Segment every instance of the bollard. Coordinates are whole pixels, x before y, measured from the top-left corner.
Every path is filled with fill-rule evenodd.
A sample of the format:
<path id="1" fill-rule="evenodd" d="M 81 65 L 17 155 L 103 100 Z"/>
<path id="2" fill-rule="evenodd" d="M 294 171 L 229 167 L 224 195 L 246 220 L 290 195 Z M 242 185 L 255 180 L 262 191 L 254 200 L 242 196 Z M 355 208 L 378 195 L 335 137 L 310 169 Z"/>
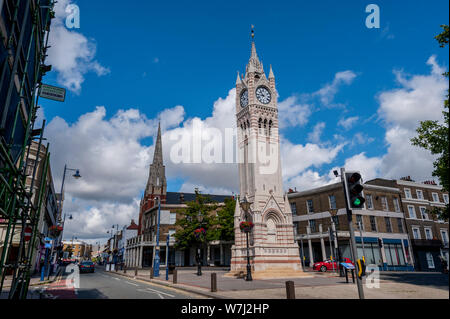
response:
<path id="1" fill-rule="evenodd" d="M 124 265 L 123 272 L 125 275 L 126 273 L 126 267 L 127 269 L 126 265 Z"/>
<path id="2" fill-rule="evenodd" d="M 217 277 L 216 273 L 211 273 L 211 292 L 217 292 Z"/>
<path id="3" fill-rule="evenodd" d="M 292 281 L 286 281 L 286 289 L 287 299 L 295 299 L 295 289 L 294 282 Z"/>
<path id="4" fill-rule="evenodd" d="M 345 271 L 346 283 L 350 282 L 348 280 L 348 272 L 346 268 Z"/>
<path id="5" fill-rule="evenodd" d="M 355 282 L 355 277 L 353 268 L 351 272 L 352 274 L 352 280 L 354 284 Z"/>
<path id="6" fill-rule="evenodd" d="M 135 276 L 139 275 L 138 274 L 138 267 L 135 267 Z"/>
<path id="7" fill-rule="evenodd" d="M 150 279 L 153 279 L 154 278 L 154 274 L 153 267 L 151 267 L 150 270 Z"/>
<path id="8" fill-rule="evenodd" d="M 118 267 L 116 265 L 115 267 L 115 271 L 117 274 L 118 271 Z"/>
<path id="9" fill-rule="evenodd" d="M 176 268 L 173 272 L 173 284 L 177 284 L 177 271 Z"/>

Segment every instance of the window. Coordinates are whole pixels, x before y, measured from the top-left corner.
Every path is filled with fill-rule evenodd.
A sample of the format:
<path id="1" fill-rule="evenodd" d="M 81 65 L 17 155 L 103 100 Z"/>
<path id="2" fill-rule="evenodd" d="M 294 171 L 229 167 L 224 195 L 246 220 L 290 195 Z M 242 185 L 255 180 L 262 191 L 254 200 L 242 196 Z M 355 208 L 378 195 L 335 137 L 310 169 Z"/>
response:
<path id="1" fill-rule="evenodd" d="M 405 265 L 405 260 L 403 251 L 402 246 L 401 244 L 385 244 L 384 247 L 386 258 L 387 264 L 390 266 L 401 266 Z"/>
<path id="2" fill-rule="evenodd" d="M 415 207 L 414 206 L 410 206 L 409 204 L 408 208 L 409 218 L 414 219 L 416 219 Z"/>
<path id="3" fill-rule="evenodd" d="M 167 232 L 169 232 L 169 235 L 172 239 L 174 235 L 176 231 L 177 230 L 171 229 Z"/>
<path id="4" fill-rule="evenodd" d="M 425 235 L 426 239 L 430 240 L 433 239 L 432 232 L 431 228 L 425 228 Z"/>
<path id="5" fill-rule="evenodd" d="M 432 193 L 433 202 L 439 202 L 439 197 L 437 193 Z"/>
<path id="6" fill-rule="evenodd" d="M 449 195 L 447 194 L 442 194 L 443 198 L 445 204 L 449 204 Z"/>
<path id="7" fill-rule="evenodd" d="M 421 239 L 420 232 L 420 231 L 418 227 L 414 227 L 412 228 L 413 234 L 413 238 L 416 239 Z"/>
<path id="8" fill-rule="evenodd" d="M 440 230 L 442 239 L 444 246 L 448 246 L 449 241 L 448 234 L 447 230 L 443 229 Z"/>
<path id="9" fill-rule="evenodd" d="M 391 222 L 389 217 L 385 217 L 386 229 L 387 232 L 390 233 L 392 232 L 392 227 Z"/>
<path id="10" fill-rule="evenodd" d="M 329 197 L 328 195 L 329 199 L 330 209 L 336 209 L 336 199 L 334 195 L 330 195 Z"/>
<path id="11" fill-rule="evenodd" d="M 419 211 L 420 209 L 422 219 L 427 220 L 429 219 L 428 212 L 427 214 L 427 209 L 424 207 L 419 207 Z"/>
<path id="12" fill-rule="evenodd" d="M 294 202 L 290 203 L 291 210 L 293 215 L 297 215 L 297 211 L 296 204 L 297 203 Z"/>
<path id="13" fill-rule="evenodd" d="M 426 255 L 428 266 L 428 268 L 434 269 L 435 267 L 433 257 L 431 252 L 427 252 Z"/>
<path id="14" fill-rule="evenodd" d="M 28 176 L 32 176 L 34 167 L 35 165 L 35 161 L 31 159 L 28 159 L 27 162 L 26 171 L 26 175 Z"/>
<path id="15" fill-rule="evenodd" d="M 422 190 L 417 189 L 416 191 L 417 197 L 417 199 L 419 199 L 423 200 L 424 198 L 423 199 L 423 194 Z"/>
<path id="16" fill-rule="evenodd" d="M 314 220 L 310 220 L 309 223 L 309 227 L 310 225 L 311 232 L 316 232 L 316 221 Z"/>
<path id="17" fill-rule="evenodd" d="M 340 229 L 339 228 L 339 220 L 338 216 L 332 216 L 332 219 L 335 225 L 336 230 Z"/>
<path id="18" fill-rule="evenodd" d="M 400 208 L 399 201 L 397 197 L 395 197 L 393 198 L 394 208 L 396 212 L 400 212 Z"/>
<path id="19" fill-rule="evenodd" d="M 388 211 L 389 210 L 388 206 L 387 197 L 383 196 L 381 197 L 382 207 L 384 211 Z"/>
<path id="20" fill-rule="evenodd" d="M 363 231 L 364 231 L 364 225 L 362 215 L 356 215 L 356 216 L 358 227 L 359 228 Z"/>
<path id="21" fill-rule="evenodd" d="M 314 212 L 313 205 L 313 200 L 307 200 L 307 211 L 308 213 L 312 213 Z"/>
<path id="22" fill-rule="evenodd" d="M 402 233 L 404 232 L 403 227 L 403 223 L 402 218 L 397 218 L 397 224 L 399 232 Z"/>
<path id="23" fill-rule="evenodd" d="M 372 195 L 366 195 L 366 200 L 367 208 L 369 209 L 373 209 L 373 206 Z"/>
<path id="24" fill-rule="evenodd" d="M 445 204 L 449 204 L 449 195 L 447 194 L 443 194 L 443 199 Z"/>
<path id="25" fill-rule="evenodd" d="M 373 232 L 377 232 L 377 229 L 375 216 L 370 216 L 370 219 L 371 229 Z"/>
<path id="26" fill-rule="evenodd" d="M 412 198 L 410 189 L 406 188 L 404 190 L 405 194 L 405 198 Z"/>
<path id="27" fill-rule="evenodd" d="M 169 223 L 172 225 L 176 223 L 176 213 L 172 213 L 171 211 L 170 215 L 170 219 Z"/>

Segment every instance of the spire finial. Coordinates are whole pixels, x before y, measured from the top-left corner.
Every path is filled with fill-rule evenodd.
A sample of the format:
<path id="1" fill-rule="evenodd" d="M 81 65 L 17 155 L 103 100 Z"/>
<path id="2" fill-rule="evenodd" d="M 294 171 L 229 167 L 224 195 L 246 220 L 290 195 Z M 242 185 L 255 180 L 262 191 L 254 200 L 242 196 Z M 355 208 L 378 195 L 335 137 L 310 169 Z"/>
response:
<path id="1" fill-rule="evenodd" d="M 254 26 L 252 23 L 251 28 L 251 35 L 253 41 L 254 39 L 254 35 L 255 37 L 254 32 Z"/>

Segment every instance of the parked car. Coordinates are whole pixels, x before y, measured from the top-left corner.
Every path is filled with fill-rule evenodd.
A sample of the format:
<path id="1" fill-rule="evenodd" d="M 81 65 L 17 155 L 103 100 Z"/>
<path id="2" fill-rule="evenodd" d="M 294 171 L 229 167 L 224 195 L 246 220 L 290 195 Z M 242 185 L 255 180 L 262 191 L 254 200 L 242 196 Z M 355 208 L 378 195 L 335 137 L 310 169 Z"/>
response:
<path id="1" fill-rule="evenodd" d="M 316 271 L 326 272 L 326 271 L 330 270 L 332 271 L 334 266 L 335 271 L 337 268 L 337 262 L 334 260 L 329 259 L 324 261 L 315 263 L 313 265 L 313 270 Z M 354 265 L 354 263 L 348 258 L 343 258 L 342 262 L 347 263 Z"/>
<path id="2" fill-rule="evenodd" d="M 90 272 L 94 273 L 95 271 L 95 264 L 93 262 L 89 261 L 84 261 L 80 263 L 79 266 L 80 273 L 86 272 Z"/>

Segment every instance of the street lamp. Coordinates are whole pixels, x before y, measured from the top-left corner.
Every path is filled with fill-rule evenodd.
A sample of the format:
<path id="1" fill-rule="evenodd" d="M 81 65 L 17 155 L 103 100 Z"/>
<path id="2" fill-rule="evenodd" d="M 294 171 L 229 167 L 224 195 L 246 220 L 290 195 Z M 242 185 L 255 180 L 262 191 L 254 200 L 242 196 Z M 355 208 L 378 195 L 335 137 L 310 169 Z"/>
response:
<path id="1" fill-rule="evenodd" d="M 158 208 L 157 225 L 156 244 L 155 249 L 154 268 L 154 277 L 159 277 L 160 260 L 159 249 L 160 226 L 160 215 L 161 201 L 160 197 L 157 197 L 158 201 Z"/>
<path id="2" fill-rule="evenodd" d="M 201 268 L 201 247 L 202 239 L 204 234 L 203 222 L 204 217 L 200 210 L 197 216 L 197 219 L 200 225 L 194 232 L 196 235 L 197 239 L 199 239 L 199 244 L 197 248 L 197 257 L 196 255 L 197 263 L 197 275 L 200 276 L 202 275 Z"/>
<path id="3" fill-rule="evenodd" d="M 244 232 L 246 233 L 247 249 L 247 270 L 246 281 L 252 281 L 251 270 L 250 260 L 249 251 L 249 232 L 251 231 L 251 227 L 247 228 L 244 228 Z M 252 203 L 248 201 L 246 197 L 244 197 L 244 198 L 240 203 L 241 208 L 244 210 L 245 214 L 245 222 L 249 222 L 248 218 L 249 216 L 248 212 L 250 211 L 250 207 Z"/>
<path id="4" fill-rule="evenodd" d="M 335 253 L 335 257 L 337 261 L 337 267 L 339 271 L 339 275 L 342 277 L 343 275 L 341 263 L 341 258 L 340 247 L 338 247 L 338 233 L 337 226 L 333 218 L 337 216 L 338 209 L 334 208 L 336 209 L 330 209 L 331 220 L 332 224 L 332 231 L 334 232 L 335 236 L 335 248 L 336 252 Z"/>

